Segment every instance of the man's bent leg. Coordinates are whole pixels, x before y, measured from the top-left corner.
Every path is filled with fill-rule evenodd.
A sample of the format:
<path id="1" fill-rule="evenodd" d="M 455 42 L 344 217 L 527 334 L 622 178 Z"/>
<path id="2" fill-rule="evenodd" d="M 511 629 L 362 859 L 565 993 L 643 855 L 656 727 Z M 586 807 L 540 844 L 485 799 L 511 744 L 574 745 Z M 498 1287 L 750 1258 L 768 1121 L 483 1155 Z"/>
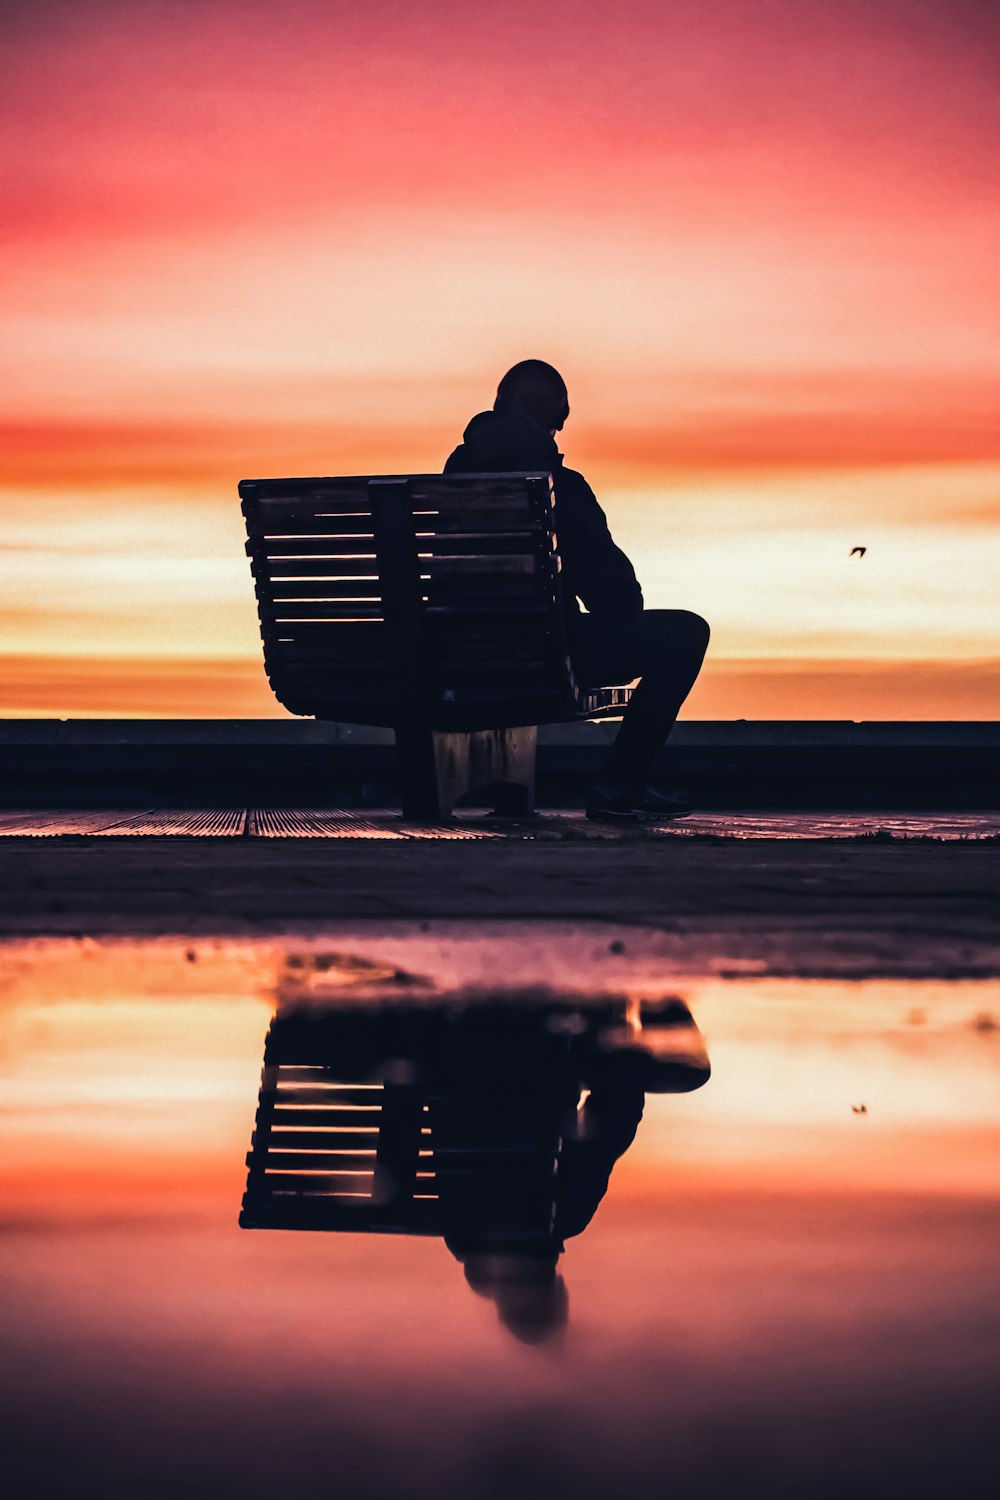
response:
<path id="1" fill-rule="evenodd" d="M 700 670 L 709 641 L 709 626 L 699 615 L 683 610 L 646 610 L 621 626 L 601 629 L 597 621 L 584 619 L 579 652 L 573 654 L 581 676 L 592 686 L 641 678 L 625 713 L 619 732 L 601 774 L 600 781 L 631 789 L 647 781 L 657 757 Z"/>

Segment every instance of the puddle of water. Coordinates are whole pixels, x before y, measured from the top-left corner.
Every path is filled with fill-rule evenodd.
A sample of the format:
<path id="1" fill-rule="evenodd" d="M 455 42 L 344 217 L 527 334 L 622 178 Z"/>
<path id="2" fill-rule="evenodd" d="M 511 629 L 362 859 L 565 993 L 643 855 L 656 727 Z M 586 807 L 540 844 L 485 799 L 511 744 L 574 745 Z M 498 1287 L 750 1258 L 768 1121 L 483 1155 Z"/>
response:
<path id="1" fill-rule="evenodd" d="M 1000 1129 L 1000 980 L 830 980 L 663 973 L 650 935 L 551 928 L 518 935 L 403 930 L 252 942 L 23 942 L 0 947 L 3 1402 L 14 1494 L 273 1495 L 299 1486 L 363 1496 L 658 1495 L 860 1495 L 904 1484 L 912 1495 L 993 1493 Z"/>

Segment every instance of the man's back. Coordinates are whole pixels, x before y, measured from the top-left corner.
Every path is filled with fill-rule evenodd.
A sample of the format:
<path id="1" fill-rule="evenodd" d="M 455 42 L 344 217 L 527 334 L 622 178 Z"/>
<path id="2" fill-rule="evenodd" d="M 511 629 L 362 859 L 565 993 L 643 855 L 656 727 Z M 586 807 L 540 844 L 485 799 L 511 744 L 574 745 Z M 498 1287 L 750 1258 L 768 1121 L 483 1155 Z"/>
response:
<path id="1" fill-rule="evenodd" d="M 642 593 L 631 563 L 613 541 L 603 511 L 583 475 L 565 467 L 553 436 L 529 417 L 518 412 L 483 411 L 473 418 L 465 430 L 462 443 L 451 453 L 444 467 L 445 472 L 486 472 L 547 471 L 553 474 L 557 501 L 556 526 L 563 563 L 567 611 L 571 616 L 577 613 L 576 598 L 580 598 L 589 612 L 608 620 L 625 620 L 643 609 Z"/>

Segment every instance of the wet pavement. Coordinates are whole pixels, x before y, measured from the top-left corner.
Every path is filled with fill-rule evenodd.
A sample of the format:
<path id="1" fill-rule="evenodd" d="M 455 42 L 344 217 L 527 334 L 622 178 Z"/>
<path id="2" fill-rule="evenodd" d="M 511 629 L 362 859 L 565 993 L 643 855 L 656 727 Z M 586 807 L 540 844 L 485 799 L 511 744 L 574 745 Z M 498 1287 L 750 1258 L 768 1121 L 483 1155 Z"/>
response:
<path id="1" fill-rule="evenodd" d="M 687 837 L 631 840 L 406 840 L 88 837 L 0 839 L 0 935 L 10 938 L 186 935 L 248 939 L 275 932 L 297 937 L 345 923 L 474 923 L 483 934 L 503 923 L 561 923 L 580 933 L 618 921 L 653 939 L 662 973 L 714 972 L 853 977 L 987 977 L 1000 973 L 1000 844 L 991 841 L 773 840 L 700 840 Z"/>
<path id="2" fill-rule="evenodd" d="M 887 949 L 873 968 L 799 930 L 799 946 L 750 950 L 736 929 L 684 946 L 669 932 L 622 923 L 439 921 L 427 918 L 144 935 L 11 934 L 0 946 L 3 1394 L 6 1492 L 18 1496 L 270 1496 L 303 1490 L 362 1497 L 614 1495 L 992 1495 L 996 1491 L 995 1386 L 1000 1299 L 1000 966 L 948 977 L 925 948 L 922 971 L 907 976 Z"/>

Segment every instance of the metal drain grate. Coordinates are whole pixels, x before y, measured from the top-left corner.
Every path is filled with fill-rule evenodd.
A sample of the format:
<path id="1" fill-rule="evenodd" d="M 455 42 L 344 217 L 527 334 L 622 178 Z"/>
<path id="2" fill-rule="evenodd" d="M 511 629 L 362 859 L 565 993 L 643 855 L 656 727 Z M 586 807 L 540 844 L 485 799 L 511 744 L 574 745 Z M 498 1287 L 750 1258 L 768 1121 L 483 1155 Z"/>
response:
<path id="1" fill-rule="evenodd" d="M 252 809 L 249 814 L 249 831 L 252 836 L 271 838 L 343 838 L 402 839 L 406 836 L 396 827 L 389 826 L 387 814 L 385 821 L 378 821 L 343 810 L 295 809 Z"/>
<path id="2" fill-rule="evenodd" d="M 0 837 L 53 837 L 102 833 L 122 820 L 134 816 L 134 809 L 109 809 L 90 811 L 48 809 L 34 811 L 8 812 L 0 814 Z"/>
<path id="3" fill-rule="evenodd" d="M 98 836 L 179 836 L 230 837 L 242 834 L 246 824 L 246 811 L 242 808 L 203 809 L 155 809 L 142 813 L 124 817 L 106 826 L 89 830 Z"/>
<path id="4" fill-rule="evenodd" d="M 399 814 L 389 809 L 355 811 L 343 809 L 252 809 L 249 814 L 249 831 L 252 836 L 271 838 L 301 838 L 459 840 L 470 840 L 506 837 L 503 833 L 490 830 L 480 830 L 461 825 L 433 827 L 402 823 Z"/>

